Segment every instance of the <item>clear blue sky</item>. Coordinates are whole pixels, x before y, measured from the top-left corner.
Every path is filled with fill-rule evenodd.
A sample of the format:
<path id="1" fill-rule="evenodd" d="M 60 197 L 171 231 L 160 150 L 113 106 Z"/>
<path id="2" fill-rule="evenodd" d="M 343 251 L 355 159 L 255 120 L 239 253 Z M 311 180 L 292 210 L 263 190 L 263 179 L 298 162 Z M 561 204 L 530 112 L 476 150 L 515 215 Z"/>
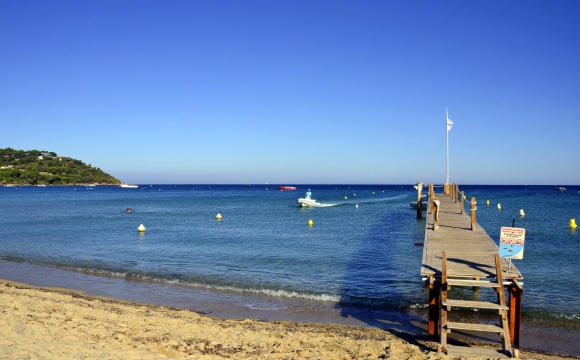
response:
<path id="1" fill-rule="evenodd" d="M 467 184 L 580 184 L 580 2 L 576 1 L 78 1 L 0 1 L 0 147 L 54 151 L 94 165 L 128 183 L 354 183 L 385 184 L 445 181 L 445 107 L 454 123 L 450 136 L 450 182 Z"/>

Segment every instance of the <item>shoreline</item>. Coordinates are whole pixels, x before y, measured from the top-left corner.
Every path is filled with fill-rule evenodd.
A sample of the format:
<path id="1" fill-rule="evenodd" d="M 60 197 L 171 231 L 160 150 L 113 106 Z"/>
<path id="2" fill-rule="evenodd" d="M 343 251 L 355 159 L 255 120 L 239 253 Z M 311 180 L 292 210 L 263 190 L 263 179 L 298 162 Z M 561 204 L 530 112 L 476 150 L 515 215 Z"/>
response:
<path id="1" fill-rule="evenodd" d="M 77 298 L 82 298 L 88 301 L 106 299 L 110 305 L 110 316 L 114 317 L 113 307 L 125 304 L 129 306 L 192 312 L 200 316 L 212 318 L 217 327 L 233 321 L 244 326 L 246 320 L 253 327 L 269 324 L 264 331 L 271 332 L 271 325 L 279 322 L 297 324 L 316 329 L 334 329 L 330 333 L 349 331 L 341 327 L 354 328 L 365 334 L 382 334 L 392 340 L 390 336 L 397 340 L 387 347 L 393 351 L 403 348 L 412 355 L 410 359 L 429 355 L 433 358 L 446 358 L 435 352 L 438 343 L 427 339 L 425 328 L 426 324 L 422 316 L 426 309 L 416 309 L 408 312 L 371 310 L 353 307 L 347 308 L 330 303 L 287 299 L 202 290 L 183 286 L 141 282 L 73 272 L 37 265 L 0 260 L 0 280 L 0 287 L 2 293 L 0 306 L 7 308 L 4 298 L 4 287 L 13 287 L 32 292 L 29 309 L 45 305 L 34 304 L 44 297 L 43 292 L 56 293 L 69 298 L 58 300 L 67 304 Z M 577 336 L 574 332 L 551 331 L 532 325 L 524 323 L 520 358 L 578 359 L 572 355 L 557 354 L 579 354 L 578 344 L 574 347 Z M 485 349 L 499 349 L 499 344 L 494 337 L 491 341 L 477 336 L 467 336 L 457 340 Z M 316 358 L 327 358 L 328 354 L 317 353 Z M 103 321 L 114 321 L 106 316 Z M 168 334 L 172 334 L 172 328 L 167 328 Z M 82 343 L 87 346 L 93 343 Z"/>
<path id="2" fill-rule="evenodd" d="M 170 357 L 175 358 L 218 359 L 227 358 L 250 359 L 289 359 L 306 358 L 329 359 L 370 358 L 425 359 L 437 360 L 454 358 L 447 355 L 435 352 L 436 344 L 404 334 L 370 327 L 304 322 L 263 320 L 255 318 L 233 319 L 217 318 L 186 309 L 169 306 L 160 306 L 99 296 L 92 296 L 80 291 L 61 288 L 39 287 L 0 279 L 0 308 L 3 313 L 3 325 L 0 330 L 0 355 L 12 358 L 18 357 L 63 358 L 67 357 L 84 358 L 154 359 Z M 521 351 L 520 358 L 558 360 L 572 357 Z M 469 358 L 484 359 L 497 352 L 500 346 L 480 345 L 476 350 L 485 355 Z"/>
<path id="3" fill-rule="evenodd" d="M 335 325 L 325 325 L 279 321 L 264 321 L 257 319 L 219 319 L 185 309 L 126 301 L 104 297 L 87 295 L 83 292 L 59 288 L 36 287 L 0 279 L 0 307 L 3 313 L 3 325 L 0 331 L 0 355 L 11 357 L 37 356 L 43 358 L 71 357 L 78 358 L 95 358 L 152 359 L 170 357 L 187 357 L 207 359 L 233 358 L 267 358 L 271 359 L 305 357 L 328 358 L 345 358 L 360 354 L 374 358 L 384 355 L 385 349 L 394 347 L 397 352 L 404 351 L 405 343 L 392 335 L 376 329 Z"/>

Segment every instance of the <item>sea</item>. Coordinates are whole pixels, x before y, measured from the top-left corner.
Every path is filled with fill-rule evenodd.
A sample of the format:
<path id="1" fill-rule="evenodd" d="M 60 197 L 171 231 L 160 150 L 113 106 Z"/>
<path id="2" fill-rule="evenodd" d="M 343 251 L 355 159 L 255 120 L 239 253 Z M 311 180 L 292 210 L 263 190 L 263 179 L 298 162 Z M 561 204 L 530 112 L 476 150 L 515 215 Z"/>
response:
<path id="1" fill-rule="evenodd" d="M 227 185 L 170 185 L 142 184 L 133 189 L 114 186 L 26 186 L 0 187 L 0 278 L 23 279 L 17 274 L 32 273 L 23 282 L 33 283 L 42 277 L 51 286 L 50 278 L 60 278 L 67 274 L 83 276 L 81 283 L 100 283 L 94 291 L 121 298 L 134 286 L 141 288 L 131 300 L 163 302 L 158 293 L 179 294 L 182 307 L 193 294 L 207 293 L 215 309 L 226 299 L 232 307 L 280 314 L 291 307 L 294 314 L 317 309 L 338 309 L 338 317 L 349 318 L 366 312 L 368 319 L 381 312 L 407 314 L 409 319 L 424 324 L 427 308 L 427 290 L 420 273 L 426 219 L 418 219 L 409 204 L 416 199 L 417 193 L 412 184 L 398 185 L 297 185 L 297 191 L 279 191 L 278 185 L 264 184 Z M 524 276 L 523 319 L 525 325 L 554 329 L 557 337 L 570 331 L 580 334 L 580 230 L 570 229 L 570 218 L 580 223 L 580 186 L 564 186 L 566 191 L 556 191 L 554 186 L 467 185 L 459 187 L 468 199 L 477 198 L 477 221 L 497 243 L 502 225 L 525 228 L 524 258 L 513 262 Z M 297 201 L 309 188 L 317 202 L 333 206 L 314 208 L 299 208 Z M 482 298 L 493 296 L 468 291 L 464 296 Z M 382 326 L 390 322 L 385 321 L 365 324 Z M 564 352 L 580 352 L 578 348 L 566 348 Z M 143 233 L 137 230 L 141 224 L 147 229 Z M 117 289 L 106 292 L 107 284 Z"/>

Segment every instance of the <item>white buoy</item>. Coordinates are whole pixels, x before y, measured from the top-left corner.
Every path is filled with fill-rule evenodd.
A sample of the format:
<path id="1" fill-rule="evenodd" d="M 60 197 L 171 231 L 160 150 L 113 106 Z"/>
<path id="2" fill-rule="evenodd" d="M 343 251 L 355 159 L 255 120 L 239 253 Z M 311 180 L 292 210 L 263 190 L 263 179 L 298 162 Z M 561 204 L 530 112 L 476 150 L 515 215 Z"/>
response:
<path id="1" fill-rule="evenodd" d="M 524 209 L 520 209 L 519 215 L 522 217 L 526 215 L 525 214 L 523 210 Z"/>
<path id="2" fill-rule="evenodd" d="M 358 208 L 358 204 L 356 204 L 356 208 Z"/>
<path id="3" fill-rule="evenodd" d="M 501 204 L 498 204 L 497 207 L 498 210 L 502 209 L 501 208 Z"/>
<path id="4" fill-rule="evenodd" d="M 344 199 L 347 199 L 347 196 L 344 196 Z"/>
<path id="5" fill-rule="evenodd" d="M 221 214 L 219 212 L 216 216 L 216 219 L 221 220 L 222 218 Z"/>
<path id="6" fill-rule="evenodd" d="M 138 228 L 137 230 L 140 232 L 145 232 L 146 229 L 142 223 Z"/>

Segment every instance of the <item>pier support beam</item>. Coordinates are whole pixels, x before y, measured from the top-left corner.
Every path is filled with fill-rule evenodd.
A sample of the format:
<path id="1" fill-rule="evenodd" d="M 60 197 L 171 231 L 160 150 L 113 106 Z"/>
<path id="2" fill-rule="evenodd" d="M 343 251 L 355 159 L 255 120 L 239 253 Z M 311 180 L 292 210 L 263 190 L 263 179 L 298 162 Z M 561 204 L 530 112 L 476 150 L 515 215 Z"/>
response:
<path id="1" fill-rule="evenodd" d="M 441 282 L 436 280 L 434 277 L 429 277 L 429 302 L 428 325 L 428 335 L 431 337 L 437 337 L 439 333 L 440 329 L 440 306 Z"/>
<path id="2" fill-rule="evenodd" d="M 521 320 L 522 306 L 523 288 L 515 281 L 508 286 L 509 302 L 509 311 L 508 318 L 509 322 L 510 340 L 512 345 L 517 348 L 520 344 L 520 332 Z"/>

